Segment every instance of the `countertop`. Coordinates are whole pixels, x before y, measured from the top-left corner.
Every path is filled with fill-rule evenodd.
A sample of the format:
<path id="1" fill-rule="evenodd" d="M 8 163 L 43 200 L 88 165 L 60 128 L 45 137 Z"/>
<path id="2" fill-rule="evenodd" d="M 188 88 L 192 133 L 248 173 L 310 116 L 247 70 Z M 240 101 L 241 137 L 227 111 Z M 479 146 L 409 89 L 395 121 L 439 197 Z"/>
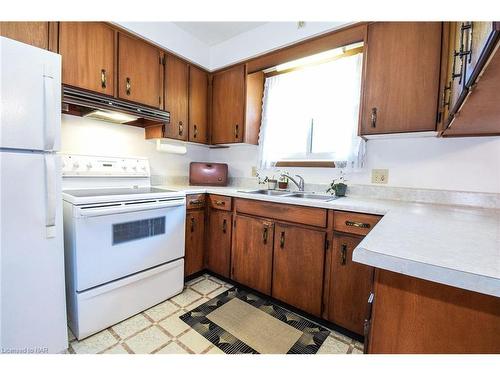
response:
<path id="1" fill-rule="evenodd" d="M 361 242 L 353 253 L 353 260 L 360 263 L 387 270 L 464 289 L 500 297 L 500 210 L 467 207 L 351 197 L 344 197 L 328 202 L 308 199 L 250 194 L 242 191 L 253 189 L 229 187 L 164 186 L 163 188 L 178 190 L 188 194 L 209 193 L 249 199 L 364 213 L 384 215 L 380 221 Z"/>

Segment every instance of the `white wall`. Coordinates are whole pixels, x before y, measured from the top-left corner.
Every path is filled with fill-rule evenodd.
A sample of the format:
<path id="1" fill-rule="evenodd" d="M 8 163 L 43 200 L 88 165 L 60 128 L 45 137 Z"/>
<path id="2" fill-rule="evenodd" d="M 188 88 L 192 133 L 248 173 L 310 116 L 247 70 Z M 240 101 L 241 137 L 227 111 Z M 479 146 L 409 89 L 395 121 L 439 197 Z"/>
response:
<path id="1" fill-rule="evenodd" d="M 172 22 L 117 22 L 115 23 L 159 45 L 167 50 L 177 54 L 188 60 L 206 68 L 210 68 L 210 47 L 176 25 Z"/>
<path id="2" fill-rule="evenodd" d="M 217 69 L 270 51 L 279 48 L 283 47 L 304 39 L 327 32 L 346 25 L 346 22 L 306 22 L 303 28 L 297 29 L 297 22 L 270 22 L 241 34 L 221 43 L 215 45 L 210 48 L 210 69 Z"/>
<path id="3" fill-rule="evenodd" d="M 111 123 L 68 115 L 62 115 L 62 124 L 61 152 L 67 153 L 108 156 L 139 157 L 149 157 L 152 175 L 165 176 L 188 176 L 189 162 L 193 160 L 198 161 L 205 161 L 208 157 L 208 151 L 206 147 L 187 144 L 188 154 L 182 155 L 163 153 L 156 151 L 156 141 L 145 140 L 143 129 L 135 127 Z"/>
<path id="4" fill-rule="evenodd" d="M 389 168 L 389 181 L 387 186 L 452 190 L 500 193 L 500 137 L 476 138 L 409 138 L 403 139 L 395 138 L 387 139 L 369 140 L 367 144 L 367 165 L 362 171 L 347 174 L 350 183 L 361 184 L 371 184 L 371 168 Z M 257 165 L 258 153 L 256 146 L 247 145 L 232 147 L 228 149 L 210 149 L 210 162 L 223 162 L 229 160 L 230 175 L 240 177 L 251 177 L 251 167 Z M 308 183 L 327 183 L 338 174 L 338 170 L 325 168 L 283 168 L 293 173 L 297 173 L 303 175 Z"/>

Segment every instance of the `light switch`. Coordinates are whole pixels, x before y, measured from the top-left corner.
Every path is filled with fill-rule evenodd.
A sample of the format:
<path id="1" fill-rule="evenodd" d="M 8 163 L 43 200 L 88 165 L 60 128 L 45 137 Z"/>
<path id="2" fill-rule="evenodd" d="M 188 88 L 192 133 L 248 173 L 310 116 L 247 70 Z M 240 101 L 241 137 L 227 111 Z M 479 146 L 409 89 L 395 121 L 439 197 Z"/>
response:
<path id="1" fill-rule="evenodd" d="M 371 182 L 377 184 L 386 184 L 388 183 L 388 179 L 389 171 L 388 169 L 372 169 L 372 173 Z"/>

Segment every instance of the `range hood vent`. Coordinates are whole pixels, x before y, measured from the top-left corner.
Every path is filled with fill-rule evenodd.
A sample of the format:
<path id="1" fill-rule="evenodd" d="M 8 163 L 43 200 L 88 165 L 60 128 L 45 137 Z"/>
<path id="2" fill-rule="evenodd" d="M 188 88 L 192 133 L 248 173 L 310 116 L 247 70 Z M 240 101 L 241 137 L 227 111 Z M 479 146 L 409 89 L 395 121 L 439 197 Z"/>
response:
<path id="1" fill-rule="evenodd" d="M 127 124 L 139 126 L 147 126 L 153 123 L 159 123 L 168 124 L 170 121 L 170 114 L 169 112 L 121 100 L 107 96 L 67 86 L 63 86 L 63 112 L 84 116 L 96 110 L 100 110 L 123 113 L 137 118 L 137 120 Z"/>

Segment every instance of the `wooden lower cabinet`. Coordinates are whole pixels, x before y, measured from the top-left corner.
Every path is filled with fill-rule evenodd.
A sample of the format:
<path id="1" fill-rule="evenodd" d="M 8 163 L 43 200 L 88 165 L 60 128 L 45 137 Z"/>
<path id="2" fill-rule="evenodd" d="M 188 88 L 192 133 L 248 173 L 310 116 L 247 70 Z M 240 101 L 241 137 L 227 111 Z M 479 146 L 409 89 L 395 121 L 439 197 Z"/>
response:
<path id="1" fill-rule="evenodd" d="M 500 353 L 500 298 L 440 284 L 388 271 L 377 269 L 375 274 L 374 298 L 368 347 L 368 353 L 416 353 L 421 354 Z"/>
<path id="2" fill-rule="evenodd" d="M 214 209 L 209 209 L 208 242 L 206 250 L 206 264 L 208 269 L 222 276 L 226 277 L 230 277 L 230 258 L 231 244 L 232 222 L 232 212 Z"/>
<path id="3" fill-rule="evenodd" d="M 203 210 L 193 210 L 187 211 L 186 218 L 185 245 L 185 277 L 189 276 L 204 269 L 205 228 L 205 211 Z"/>
<path id="4" fill-rule="evenodd" d="M 323 317 L 327 320 L 356 333 L 363 335 L 363 328 L 367 303 L 372 288 L 373 268 L 352 261 L 353 249 L 361 242 L 362 237 L 334 233 L 331 250 L 327 255 L 327 263 L 326 272 L 329 276 L 325 278 L 325 296 Z"/>
<path id="5" fill-rule="evenodd" d="M 305 228 L 276 222 L 274 236 L 273 278 L 272 283 L 272 297 L 298 308 L 304 311 L 317 316 L 321 315 L 325 243 L 326 235 L 324 231 Z"/>
<path id="6" fill-rule="evenodd" d="M 250 287 L 262 293 L 271 295 L 272 266 L 273 262 L 273 237 L 274 225 L 272 221 L 260 218 L 236 215 L 234 219 L 234 228 L 231 261 L 231 278 L 237 282 Z"/>

